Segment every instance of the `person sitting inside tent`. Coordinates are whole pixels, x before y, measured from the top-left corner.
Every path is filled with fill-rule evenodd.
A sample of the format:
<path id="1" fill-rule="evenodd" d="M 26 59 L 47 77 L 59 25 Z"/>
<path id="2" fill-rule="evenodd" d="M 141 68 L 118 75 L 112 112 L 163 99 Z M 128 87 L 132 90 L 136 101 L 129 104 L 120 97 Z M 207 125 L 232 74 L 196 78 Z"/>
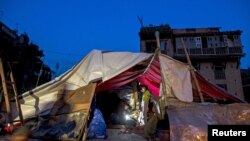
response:
<path id="1" fill-rule="evenodd" d="M 149 104 L 150 96 L 151 95 L 147 87 L 148 86 L 142 85 L 141 88 L 142 95 L 141 110 L 139 117 L 139 119 L 138 119 L 141 126 L 145 125 L 147 122 L 148 105 Z"/>

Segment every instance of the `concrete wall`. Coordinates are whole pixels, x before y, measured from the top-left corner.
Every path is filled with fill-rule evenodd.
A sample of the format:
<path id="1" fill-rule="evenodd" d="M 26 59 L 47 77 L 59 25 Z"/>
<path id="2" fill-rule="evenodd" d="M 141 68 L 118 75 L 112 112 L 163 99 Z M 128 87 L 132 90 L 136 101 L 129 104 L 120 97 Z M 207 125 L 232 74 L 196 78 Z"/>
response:
<path id="1" fill-rule="evenodd" d="M 226 69 L 225 71 L 226 75 L 228 91 L 229 92 L 244 99 L 244 97 L 242 85 L 240 69 L 241 68 L 237 67 L 237 62 L 227 62 Z"/>
<path id="2" fill-rule="evenodd" d="M 233 62 L 228 62 L 226 63 L 225 72 L 226 79 L 215 79 L 214 73 L 213 64 L 212 62 L 201 62 L 200 65 L 200 70 L 198 70 L 206 79 L 215 84 L 226 84 L 227 88 L 227 91 L 232 94 L 241 98 L 244 99 L 244 97 L 242 85 L 241 76 L 239 66 L 237 69 L 237 62 L 235 61 Z"/>

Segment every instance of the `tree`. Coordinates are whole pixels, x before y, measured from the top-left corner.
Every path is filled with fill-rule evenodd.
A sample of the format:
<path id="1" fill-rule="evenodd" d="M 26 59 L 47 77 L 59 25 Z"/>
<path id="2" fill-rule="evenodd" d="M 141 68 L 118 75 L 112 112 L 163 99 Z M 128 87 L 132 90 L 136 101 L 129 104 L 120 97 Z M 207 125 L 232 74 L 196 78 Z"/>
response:
<path id="1" fill-rule="evenodd" d="M 9 74 L 10 66 L 12 70 L 14 75 L 17 88 L 18 92 L 21 93 L 32 89 L 38 85 L 40 85 L 49 81 L 50 81 L 54 72 L 50 69 L 50 67 L 45 64 L 42 59 L 44 57 L 44 53 L 43 51 L 39 49 L 39 46 L 31 42 L 30 41 L 28 35 L 25 33 L 22 34 L 15 39 L 10 38 L 7 34 L 4 34 L 0 32 L 0 57 L 4 62 L 4 67 L 6 75 L 7 77 Z"/>

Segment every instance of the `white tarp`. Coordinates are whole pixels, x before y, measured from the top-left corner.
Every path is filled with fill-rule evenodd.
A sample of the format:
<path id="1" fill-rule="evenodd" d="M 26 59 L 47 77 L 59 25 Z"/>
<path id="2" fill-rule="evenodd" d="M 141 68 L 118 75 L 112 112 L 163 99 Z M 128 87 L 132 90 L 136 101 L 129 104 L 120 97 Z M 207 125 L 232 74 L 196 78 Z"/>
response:
<path id="1" fill-rule="evenodd" d="M 103 52 L 98 50 L 94 50 L 91 52 L 75 66 L 60 76 L 51 81 L 23 94 L 20 98 L 21 105 L 23 114 L 25 119 L 31 117 L 38 115 L 45 115 L 49 113 L 52 108 L 54 104 L 58 99 L 58 95 L 60 91 L 65 90 L 74 90 L 81 87 L 86 85 L 90 82 L 97 80 L 101 80 L 104 82 L 116 76 L 134 66 L 139 63 L 148 59 L 153 56 L 151 54 L 141 53 L 119 52 Z M 160 61 L 161 69 L 165 86 L 163 86 L 164 92 L 168 92 L 167 97 L 176 97 L 180 100 L 186 102 L 192 102 L 193 98 L 191 80 L 190 76 L 189 67 L 185 64 L 164 55 L 159 56 Z M 15 114 L 18 112 L 14 112 Z"/>
<path id="2" fill-rule="evenodd" d="M 58 99 L 57 95 L 60 90 L 74 90 L 81 87 L 86 85 L 90 82 L 99 79 L 104 81 L 114 77 L 119 74 L 139 63 L 147 59 L 153 55 L 151 54 L 141 53 L 119 52 L 113 53 L 115 52 L 107 52 L 103 53 L 102 51 L 97 50 L 93 50 L 82 60 L 78 64 L 68 71 L 60 76 L 51 81 L 40 86 L 30 91 L 23 94 L 21 99 L 20 99 L 22 111 L 25 119 L 30 117 L 34 117 L 36 115 L 46 115 L 50 110 Z M 17 113 L 16 111 L 12 113 Z"/>
<path id="3" fill-rule="evenodd" d="M 162 74 L 164 79 L 163 80 L 167 86 L 164 87 L 167 88 L 165 87 L 172 89 L 173 93 L 173 95 L 183 102 L 192 102 L 193 100 L 192 86 L 190 74 L 189 66 L 183 63 L 173 59 L 167 56 L 163 55 L 159 56 L 161 68 Z M 171 92 L 168 94 L 172 94 Z"/>

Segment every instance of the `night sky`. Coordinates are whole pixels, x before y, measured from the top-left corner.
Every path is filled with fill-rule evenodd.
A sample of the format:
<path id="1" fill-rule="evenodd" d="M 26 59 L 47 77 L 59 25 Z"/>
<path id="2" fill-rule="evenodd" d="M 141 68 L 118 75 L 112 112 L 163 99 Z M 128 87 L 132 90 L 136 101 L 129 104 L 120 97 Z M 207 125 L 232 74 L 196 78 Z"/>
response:
<path id="1" fill-rule="evenodd" d="M 0 0 L 0 20 L 9 26 L 14 29 L 18 29 L 18 33 L 26 32 L 30 36 L 30 40 L 39 46 L 44 51 L 46 56 L 42 59 L 54 70 L 57 62 L 60 66 L 58 73 L 62 73 L 71 67 L 93 49 L 107 50 L 112 51 L 126 51 L 139 52 L 139 38 L 138 34 L 140 27 L 138 16 L 143 17 L 144 26 L 150 24 L 157 25 L 169 23 L 172 28 L 214 27 L 222 27 L 222 30 L 235 30 L 239 29 L 243 31 L 242 40 L 244 47 L 244 51 L 247 55 L 241 60 L 242 68 L 250 67 L 250 0 L 211 0 L 207 1 L 199 0 L 112 0 L 21 0 Z"/>

